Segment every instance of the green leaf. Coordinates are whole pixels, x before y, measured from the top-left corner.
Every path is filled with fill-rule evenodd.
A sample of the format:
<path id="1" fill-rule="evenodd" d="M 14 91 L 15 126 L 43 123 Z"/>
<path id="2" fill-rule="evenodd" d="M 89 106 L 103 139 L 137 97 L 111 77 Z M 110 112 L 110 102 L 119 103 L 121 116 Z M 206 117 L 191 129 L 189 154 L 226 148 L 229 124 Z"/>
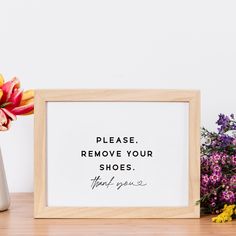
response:
<path id="1" fill-rule="evenodd" d="M 0 108 L 3 108 L 13 103 L 11 102 L 7 102 L 2 104 L 1 103 Z"/>

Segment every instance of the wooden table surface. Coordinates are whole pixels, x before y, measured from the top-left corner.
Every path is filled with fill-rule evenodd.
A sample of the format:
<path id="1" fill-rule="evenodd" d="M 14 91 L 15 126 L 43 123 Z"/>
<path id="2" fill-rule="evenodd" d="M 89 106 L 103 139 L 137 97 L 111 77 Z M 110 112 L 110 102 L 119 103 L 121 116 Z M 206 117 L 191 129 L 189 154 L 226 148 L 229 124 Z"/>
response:
<path id="1" fill-rule="evenodd" d="M 211 216 L 205 216 L 200 219 L 104 219 L 33 219 L 33 193 L 17 193 L 11 195 L 11 207 L 9 211 L 1 212 L 0 215 L 0 236 L 23 235 L 21 236 L 34 235 L 55 235 L 59 236 L 63 235 L 67 236 L 80 235 L 89 236 L 94 235 L 98 236 L 100 235 L 104 236 L 107 235 L 111 236 L 116 235 L 140 235 L 138 236 L 161 235 L 165 236 L 169 235 L 173 236 L 177 235 L 182 236 L 188 235 L 190 236 L 199 235 L 204 236 L 209 235 L 213 236 L 220 235 L 224 236 L 229 235 L 236 236 L 236 220 L 232 222 L 221 224 L 211 223 Z"/>

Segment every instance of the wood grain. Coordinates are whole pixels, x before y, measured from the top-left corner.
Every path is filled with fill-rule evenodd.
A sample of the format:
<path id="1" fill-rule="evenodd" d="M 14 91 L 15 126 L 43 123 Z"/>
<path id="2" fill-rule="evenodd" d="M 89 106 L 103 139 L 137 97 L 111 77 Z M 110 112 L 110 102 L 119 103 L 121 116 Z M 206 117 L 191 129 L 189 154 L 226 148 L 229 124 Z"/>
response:
<path id="1" fill-rule="evenodd" d="M 195 206 L 195 202 L 200 198 L 199 188 L 200 190 L 200 165 L 199 161 L 200 151 L 200 92 L 195 90 L 169 90 L 147 89 L 146 90 L 132 89 L 80 89 L 74 90 L 36 90 L 35 93 L 35 156 L 35 201 L 34 214 L 35 218 L 199 218 L 200 214 L 199 206 Z M 47 140 L 47 127 L 46 123 L 47 117 L 47 102 L 64 101 L 70 102 L 83 101 L 96 101 L 119 102 L 136 102 L 140 101 L 145 102 L 185 102 L 189 103 L 189 205 L 185 207 L 96 207 L 51 207 L 47 206 L 47 182 L 46 178 L 47 162 L 46 148 Z"/>
<path id="2" fill-rule="evenodd" d="M 223 224 L 211 223 L 211 216 L 205 216 L 198 219 L 33 219 L 33 193 L 18 193 L 16 194 L 11 194 L 12 203 L 9 211 L 0 213 L 0 236 L 44 236 L 48 235 L 53 236 L 77 236 L 81 235 L 86 236 L 96 236 L 100 235 L 105 236 L 134 236 L 172 236 L 176 235 L 183 236 L 223 236 L 231 236 L 235 235 L 236 225 L 236 220 Z"/>

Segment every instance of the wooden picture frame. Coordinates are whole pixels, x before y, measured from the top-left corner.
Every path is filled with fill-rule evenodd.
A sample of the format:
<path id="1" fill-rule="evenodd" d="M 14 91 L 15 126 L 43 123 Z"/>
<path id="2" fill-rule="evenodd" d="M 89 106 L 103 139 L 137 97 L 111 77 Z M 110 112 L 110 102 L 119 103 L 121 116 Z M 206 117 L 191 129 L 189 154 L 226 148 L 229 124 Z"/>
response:
<path id="1" fill-rule="evenodd" d="M 200 218 L 200 210 L 199 205 L 194 204 L 200 197 L 200 92 L 193 90 L 168 90 L 148 89 L 144 90 L 134 89 L 77 89 L 73 90 L 35 90 L 35 150 L 34 177 L 35 181 L 34 190 L 34 217 L 37 218 Z M 47 201 L 47 112 L 47 102 L 179 102 L 189 103 L 189 128 L 188 141 L 189 147 L 188 166 L 189 170 L 188 191 L 188 206 L 184 207 L 94 207 L 76 207 L 48 206 Z"/>

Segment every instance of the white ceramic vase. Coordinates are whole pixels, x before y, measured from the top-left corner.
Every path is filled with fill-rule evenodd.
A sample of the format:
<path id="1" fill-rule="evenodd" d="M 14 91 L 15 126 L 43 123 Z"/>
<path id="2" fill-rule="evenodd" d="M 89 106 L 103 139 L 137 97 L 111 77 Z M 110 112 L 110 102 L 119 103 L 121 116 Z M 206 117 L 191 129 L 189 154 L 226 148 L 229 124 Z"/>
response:
<path id="1" fill-rule="evenodd" d="M 10 205 L 10 199 L 8 187 L 5 172 L 4 165 L 3 163 L 1 149 L 0 150 L 0 211 L 4 211 L 8 209 Z"/>

